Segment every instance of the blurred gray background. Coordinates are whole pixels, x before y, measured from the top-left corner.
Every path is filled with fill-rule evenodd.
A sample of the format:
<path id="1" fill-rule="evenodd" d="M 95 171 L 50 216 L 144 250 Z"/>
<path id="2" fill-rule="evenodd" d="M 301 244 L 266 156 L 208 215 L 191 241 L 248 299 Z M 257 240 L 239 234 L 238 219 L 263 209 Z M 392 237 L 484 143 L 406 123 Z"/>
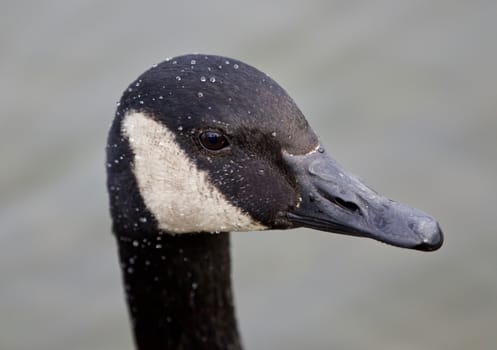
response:
<path id="1" fill-rule="evenodd" d="M 0 16 L 0 280 L 0 349 L 133 349 L 108 211 L 105 184 L 104 149 L 106 133 L 122 90 L 145 69 L 167 57 L 192 52 L 220 54 L 240 59 L 272 75 L 295 99 L 326 146 L 341 163 L 383 194 L 427 211 L 439 219 L 446 235 L 446 245 L 436 253 L 424 253 L 394 248 L 372 241 L 307 230 L 235 234 L 233 251 L 236 300 L 242 334 L 247 349 L 495 349 L 497 345 L 497 238 L 495 221 L 497 206 L 497 1 L 242 1 L 134 1 L 3 1 Z"/>

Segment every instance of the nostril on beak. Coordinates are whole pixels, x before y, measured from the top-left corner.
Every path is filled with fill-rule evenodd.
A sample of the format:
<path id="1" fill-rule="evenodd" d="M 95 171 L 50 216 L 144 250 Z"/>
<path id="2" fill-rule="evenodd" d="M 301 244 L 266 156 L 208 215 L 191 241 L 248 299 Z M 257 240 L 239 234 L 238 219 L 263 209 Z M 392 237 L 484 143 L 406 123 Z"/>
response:
<path id="1" fill-rule="evenodd" d="M 348 201 L 342 199 L 338 197 L 335 197 L 333 201 L 336 204 L 344 209 L 354 213 L 358 213 L 361 214 L 361 212 L 359 208 L 355 203 Z"/>
<path id="2" fill-rule="evenodd" d="M 339 197 L 333 195 L 325 191 L 319 190 L 319 194 L 325 198 L 325 199 L 339 207 L 344 210 L 351 213 L 358 214 L 362 215 L 362 211 L 360 209 L 358 205 L 350 201 L 345 200 Z"/>

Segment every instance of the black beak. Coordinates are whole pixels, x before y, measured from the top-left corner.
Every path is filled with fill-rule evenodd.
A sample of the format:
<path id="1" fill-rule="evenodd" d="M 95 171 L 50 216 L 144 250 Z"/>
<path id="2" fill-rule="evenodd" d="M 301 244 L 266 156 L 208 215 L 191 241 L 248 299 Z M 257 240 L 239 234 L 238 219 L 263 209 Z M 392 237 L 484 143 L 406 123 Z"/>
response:
<path id="1" fill-rule="evenodd" d="M 321 147 L 318 151 L 305 155 L 294 156 L 284 152 L 284 157 L 288 164 L 296 175 L 296 179 L 301 189 L 301 202 L 294 208 L 287 213 L 287 218 L 294 225 L 343 234 L 372 238 L 395 246 L 426 251 L 431 251 L 440 248 L 443 242 L 443 235 L 439 225 L 434 218 L 421 211 L 393 201 L 380 195 L 364 184 L 355 176 L 347 172 L 331 157 Z"/>

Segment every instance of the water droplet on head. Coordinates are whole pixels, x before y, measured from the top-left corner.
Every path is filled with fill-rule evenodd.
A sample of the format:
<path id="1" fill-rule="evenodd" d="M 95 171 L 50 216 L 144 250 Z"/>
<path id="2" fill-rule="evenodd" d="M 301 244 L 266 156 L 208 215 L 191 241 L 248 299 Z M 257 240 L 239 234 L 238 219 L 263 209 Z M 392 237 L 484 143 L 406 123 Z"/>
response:
<path id="1" fill-rule="evenodd" d="M 128 92 L 132 92 L 134 90 L 131 88 L 132 87 L 128 88 Z"/>
<path id="2" fill-rule="evenodd" d="M 320 153 L 324 153 L 325 152 L 324 148 L 320 147 L 318 149 L 319 154 Z"/>
<path id="3" fill-rule="evenodd" d="M 161 96 L 159 96 L 159 99 L 162 100 L 164 98 L 161 94 Z"/>
<path id="4" fill-rule="evenodd" d="M 196 64 L 196 60 L 194 59 L 193 58 L 190 62 L 191 65 L 195 65 Z"/>
<path id="5" fill-rule="evenodd" d="M 183 127 L 182 126 L 178 126 L 177 130 L 178 129 L 180 131 L 184 130 L 183 129 Z"/>
<path id="6" fill-rule="evenodd" d="M 139 242 L 135 240 L 132 242 L 132 243 L 134 247 L 138 247 L 139 246 Z"/>
<path id="7" fill-rule="evenodd" d="M 225 60 L 225 64 L 228 65 L 230 64 L 230 61 L 229 60 Z"/>
<path id="8" fill-rule="evenodd" d="M 276 132 L 272 132 L 271 135 L 274 137 L 276 137 L 277 133 Z"/>
<path id="9" fill-rule="evenodd" d="M 234 64 L 233 67 L 234 69 L 238 69 L 239 67 L 239 65 L 238 64 Z"/>
<path id="10" fill-rule="evenodd" d="M 152 68 L 155 68 L 159 65 L 156 63 L 152 65 Z"/>
<path id="11" fill-rule="evenodd" d="M 258 175 L 264 175 L 265 173 L 264 169 L 259 169 L 258 171 Z"/>
<path id="12" fill-rule="evenodd" d="M 205 76 L 201 76 L 200 79 L 201 82 L 205 82 L 206 81 L 206 77 Z"/>
<path id="13" fill-rule="evenodd" d="M 139 220 L 140 222 L 145 223 L 147 222 L 147 218 L 145 217 L 140 217 Z"/>
<path id="14" fill-rule="evenodd" d="M 176 76 L 176 80 L 179 81 L 181 81 L 181 77 L 180 76 Z"/>
<path id="15" fill-rule="evenodd" d="M 212 83 L 214 83 L 216 80 L 216 78 L 214 77 L 210 77 L 209 81 Z"/>
<path id="16" fill-rule="evenodd" d="M 204 96 L 202 92 L 198 92 L 197 95 L 197 97 L 202 98 Z"/>
<path id="17" fill-rule="evenodd" d="M 143 105 L 145 103 L 143 102 L 145 101 L 141 100 L 138 102 Z"/>

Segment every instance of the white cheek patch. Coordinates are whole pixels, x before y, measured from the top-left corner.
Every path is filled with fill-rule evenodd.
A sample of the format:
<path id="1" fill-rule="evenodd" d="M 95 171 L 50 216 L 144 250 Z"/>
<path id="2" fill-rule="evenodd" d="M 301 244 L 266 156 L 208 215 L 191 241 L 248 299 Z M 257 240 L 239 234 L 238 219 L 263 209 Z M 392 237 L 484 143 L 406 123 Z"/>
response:
<path id="1" fill-rule="evenodd" d="M 165 126 L 143 113 L 132 111 L 126 114 L 122 123 L 122 134 L 128 138 L 134 157 L 134 172 L 141 195 L 148 209 L 155 217 L 158 222 L 160 229 L 170 233 L 218 232 L 263 230 L 267 228 L 227 201 L 223 194 L 210 183 L 206 172 L 198 169 L 176 142 L 174 133 Z"/>

